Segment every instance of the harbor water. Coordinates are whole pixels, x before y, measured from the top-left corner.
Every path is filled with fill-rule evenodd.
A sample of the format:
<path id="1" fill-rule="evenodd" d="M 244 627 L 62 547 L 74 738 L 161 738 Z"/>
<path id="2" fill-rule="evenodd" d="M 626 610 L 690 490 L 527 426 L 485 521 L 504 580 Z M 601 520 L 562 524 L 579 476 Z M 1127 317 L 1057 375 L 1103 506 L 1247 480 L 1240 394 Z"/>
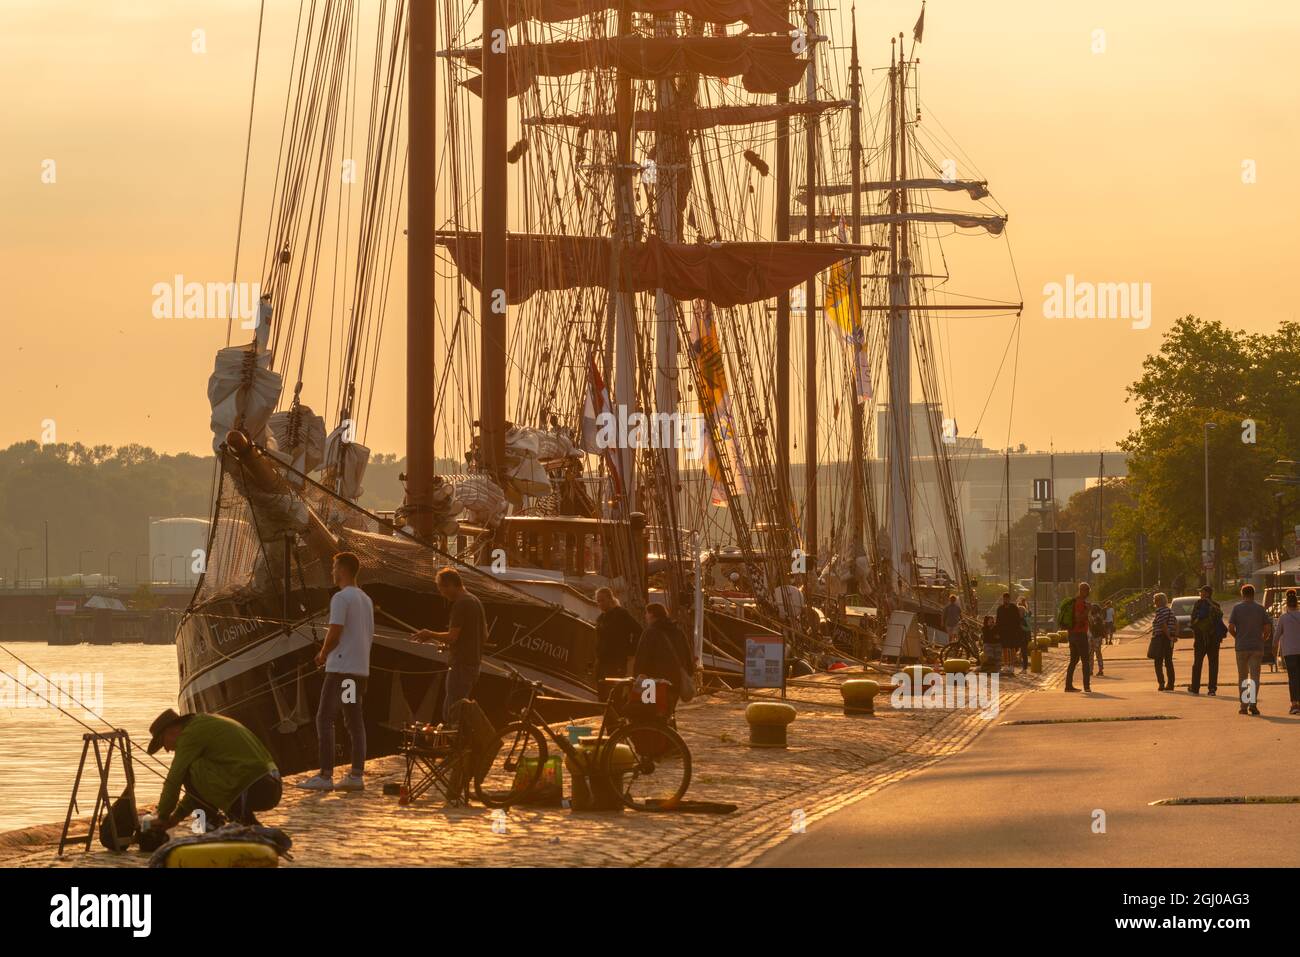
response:
<path id="1" fill-rule="evenodd" d="M 61 646 L 35 642 L 15 642 L 4 645 L 27 663 L 26 667 L 0 649 L 0 776 L 0 833 L 24 827 L 64 821 L 87 729 L 17 684 L 17 679 L 45 694 L 93 730 L 125 729 L 138 747 L 134 755 L 137 800 L 142 804 L 156 801 L 163 778 L 151 768 L 163 772 L 170 755 L 160 750 L 157 762 L 144 755 L 150 722 L 166 707 L 176 707 L 178 684 L 176 653 L 173 645 L 124 644 L 108 645 L 85 644 Z M 96 777 L 92 751 L 79 794 L 79 808 L 85 816 L 93 809 Z M 123 786 L 119 758 L 115 756 L 109 791 L 115 798 Z M 39 672 L 51 681 L 45 686 L 33 672 Z"/>

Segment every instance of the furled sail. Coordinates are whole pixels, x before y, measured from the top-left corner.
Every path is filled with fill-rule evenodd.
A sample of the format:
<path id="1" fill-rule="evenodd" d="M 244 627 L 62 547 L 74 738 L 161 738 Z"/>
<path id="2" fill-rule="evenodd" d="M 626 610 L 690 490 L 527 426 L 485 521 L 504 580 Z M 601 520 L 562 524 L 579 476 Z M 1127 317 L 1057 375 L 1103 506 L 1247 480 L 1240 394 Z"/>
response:
<path id="1" fill-rule="evenodd" d="M 615 68 L 634 79 L 659 80 L 690 73 L 719 77 L 741 76 L 745 88 L 752 93 L 778 93 L 789 89 L 804 77 L 808 62 L 795 54 L 790 37 L 740 35 L 703 37 L 655 37 L 625 36 L 593 40 L 511 45 L 509 59 L 510 72 L 508 94 L 513 97 L 531 88 L 538 76 L 560 77 L 595 68 Z M 482 48 L 454 51 L 471 66 L 482 69 Z M 463 86 L 481 96 L 482 76 L 465 79 Z"/>
<path id="2" fill-rule="evenodd" d="M 743 22 L 753 31 L 759 33 L 787 33 L 791 28 L 786 16 L 787 0 L 630 0 L 630 10 L 637 13 L 658 14 L 684 13 L 698 21 L 720 24 Z M 506 7 L 507 26 L 513 26 L 528 19 L 546 22 L 561 22 L 580 18 L 594 13 L 619 8 L 618 0 L 508 0 Z"/>
<path id="3" fill-rule="evenodd" d="M 992 235 L 1001 235 L 1007 221 L 1007 217 L 994 215 L 975 215 L 945 212 L 908 212 L 865 215 L 861 217 L 862 225 L 890 224 L 899 223 L 933 223 L 953 225 L 962 228 L 982 228 Z M 817 230 L 829 232 L 838 229 L 843 216 L 831 214 L 819 214 L 817 218 Z M 791 230 L 801 230 L 806 228 L 808 218 L 806 214 L 797 214 L 790 217 Z"/>
<path id="4" fill-rule="evenodd" d="M 663 130 L 698 130 L 772 122 L 778 119 L 824 113 L 846 108 L 851 105 L 847 100 L 820 100 L 788 103 L 734 105 L 715 107 L 677 109 L 670 112 L 639 110 L 634 113 L 633 125 L 636 130 L 655 132 Z M 586 130 L 614 131 L 619 118 L 613 114 L 558 114 L 529 117 L 522 120 L 523 125 L 554 125 Z"/>
<path id="5" fill-rule="evenodd" d="M 874 181 L 860 184 L 859 192 L 891 191 L 898 188 L 911 189 L 937 189 L 949 191 L 966 191 L 972 200 L 978 200 L 990 196 L 986 180 L 947 180 L 938 178 L 905 179 L 899 182 L 887 181 Z M 838 196 L 851 194 L 853 186 L 846 184 L 817 185 L 816 190 L 817 196 Z M 797 198 L 800 203 L 806 204 L 808 200 L 807 186 L 800 188 Z"/>
<path id="6" fill-rule="evenodd" d="M 696 244 L 668 243 L 652 236 L 643 242 L 623 246 L 620 274 L 625 292 L 644 292 L 661 289 L 679 301 L 702 299 L 722 308 L 769 299 L 796 286 L 846 256 L 876 251 L 877 247 L 838 243 L 748 242 Z M 514 234 L 507 237 L 507 301 L 513 305 L 525 301 L 535 292 L 608 286 L 611 274 L 609 257 L 614 245 L 607 237 Z M 447 248 L 460 273 L 477 287 L 481 276 L 481 238 L 478 232 L 440 234 L 437 241 Z"/>

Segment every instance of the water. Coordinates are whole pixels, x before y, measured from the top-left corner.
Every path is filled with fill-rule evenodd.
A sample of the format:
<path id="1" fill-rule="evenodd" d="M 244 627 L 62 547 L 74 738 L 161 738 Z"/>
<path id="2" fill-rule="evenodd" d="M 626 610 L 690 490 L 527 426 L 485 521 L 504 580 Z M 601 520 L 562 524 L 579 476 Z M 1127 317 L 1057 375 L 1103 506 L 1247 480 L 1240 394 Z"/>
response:
<path id="1" fill-rule="evenodd" d="M 148 769 L 159 766 L 144 755 L 150 722 L 165 708 L 176 707 L 178 688 L 176 653 L 173 645 L 93 645 L 53 646 L 36 642 L 13 642 L 5 646 L 45 675 L 78 676 L 79 681 L 60 685 L 111 724 L 86 714 L 85 710 L 49 691 L 45 693 L 95 730 L 123 728 L 139 748 L 134 754 L 137 802 L 155 802 L 163 780 Z M 29 694 L 27 703 L 6 700 L 10 694 L 24 694 L 10 679 L 0 674 L 0 832 L 64 820 L 87 729 Z M 92 750 L 79 797 L 80 812 L 88 816 L 94 805 L 95 764 Z M 21 676 L 19 662 L 0 649 L 0 669 L 15 677 Z M 109 787 L 113 798 L 121 791 L 123 780 L 116 755 Z M 167 764 L 170 755 L 160 750 L 158 757 Z"/>

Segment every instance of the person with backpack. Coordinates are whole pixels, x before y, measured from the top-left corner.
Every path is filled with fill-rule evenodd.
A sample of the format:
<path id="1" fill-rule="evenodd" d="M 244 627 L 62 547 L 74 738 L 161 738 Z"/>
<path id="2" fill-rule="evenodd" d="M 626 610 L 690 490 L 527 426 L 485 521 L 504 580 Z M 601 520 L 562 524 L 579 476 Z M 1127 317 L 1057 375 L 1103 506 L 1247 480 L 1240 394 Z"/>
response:
<path id="1" fill-rule="evenodd" d="M 690 700 L 694 693 L 694 678 L 696 666 L 690 641 L 669 615 L 668 610 L 663 604 L 653 602 L 646 605 L 645 612 L 646 627 L 642 633 L 636 649 L 633 671 L 638 680 L 638 689 L 642 680 L 647 678 L 670 681 L 677 696 L 684 700 Z"/>
<path id="2" fill-rule="evenodd" d="M 1147 657 L 1153 660 L 1158 683 L 1158 691 L 1175 691 L 1175 681 L 1172 655 L 1178 625 L 1176 617 L 1168 606 L 1168 597 L 1163 593 L 1157 593 L 1154 597 L 1156 611 L 1152 627 L 1152 634 L 1148 648 Z"/>
<path id="3" fill-rule="evenodd" d="M 1078 692 L 1073 682 L 1076 665 L 1082 664 L 1083 692 L 1090 692 L 1091 666 L 1090 662 L 1088 629 L 1089 625 L 1089 601 L 1090 587 L 1088 583 L 1080 582 L 1075 597 L 1065 599 L 1058 608 L 1057 624 L 1067 631 L 1070 655 L 1064 692 Z"/>
<path id="4" fill-rule="evenodd" d="M 1207 584 L 1201 588 L 1199 598 L 1192 610 L 1190 617 L 1194 640 L 1194 657 L 1189 692 L 1199 696 L 1203 666 L 1208 659 L 1208 696 L 1216 696 L 1219 665 L 1220 645 L 1227 631 L 1221 606 L 1213 600 L 1213 588 Z"/>

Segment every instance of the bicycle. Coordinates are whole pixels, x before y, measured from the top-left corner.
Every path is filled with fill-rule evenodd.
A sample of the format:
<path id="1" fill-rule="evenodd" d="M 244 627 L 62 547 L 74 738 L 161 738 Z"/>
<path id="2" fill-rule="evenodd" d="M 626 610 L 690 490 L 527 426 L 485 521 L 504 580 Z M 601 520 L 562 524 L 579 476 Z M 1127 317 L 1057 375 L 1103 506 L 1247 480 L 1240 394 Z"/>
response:
<path id="1" fill-rule="evenodd" d="M 595 745 L 587 756 L 543 720 L 536 710 L 538 700 L 561 700 L 542 697 L 542 683 L 529 680 L 507 665 L 516 683 L 528 687 L 527 702 L 516 712 L 516 719 L 503 727 L 498 735 L 498 749 L 486 774 L 474 782 L 478 800 L 490 807 L 507 807 L 524 799 L 535 786 L 549 757 L 547 738 L 576 766 L 586 766 L 592 782 L 604 781 L 626 806 L 637 811 L 670 811 L 679 805 L 689 786 L 691 775 L 691 755 L 686 743 L 665 719 L 630 719 L 620 708 L 631 710 L 632 678 L 621 679 L 606 703 Z"/>

